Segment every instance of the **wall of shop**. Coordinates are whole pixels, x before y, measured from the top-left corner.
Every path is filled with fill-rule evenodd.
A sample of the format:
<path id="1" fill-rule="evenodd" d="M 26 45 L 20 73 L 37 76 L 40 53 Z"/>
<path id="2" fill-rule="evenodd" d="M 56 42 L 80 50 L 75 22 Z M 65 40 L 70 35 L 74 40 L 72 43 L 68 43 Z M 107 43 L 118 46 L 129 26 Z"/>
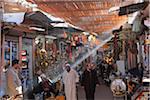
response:
<path id="1" fill-rule="evenodd" d="M 1 51 L 2 49 L 1 63 L 2 61 L 1 66 L 1 77 L 2 83 L 0 80 L 0 96 L 6 94 L 7 88 L 6 83 L 7 85 L 6 74 L 7 68 L 11 66 L 12 64 L 12 60 L 17 59 L 19 59 L 21 63 L 24 58 L 22 56 L 22 51 L 25 50 L 27 51 L 27 55 L 26 55 L 28 63 L 27 64 L 27 68 L 23 68 L 21 72 L 21 76 L 23 79 L 22 84 L 23 82 L 23 88 L 24 90 L 22 91 L 26 92 L 26 90 L 31 89 L 32 89 L 33 70 L 32 70 L 34 65 L 33 62 L 33 52 L 34 54 L 33 45 L 33 40 L 35 39 L 25 37 L 24 39 L 22 36 L 23 35 L 12 35 L 3 33 L 2 36 L 2 44 Z M 11 34 L 13 34 L 12 32 Z"/>
<path id="2" fill-rule="evenodd" d="M 32 85 L 33 81 L 32 83 L 33 77 L 33 68 L 34 68 L 33 64 L 33 60 L 32 57 L 33 59 L 32 55 L 33 51 L 32 53 L 32 46 L 33 48 L 32 43 L 32 39 L 29 39 L 23 38 L 22 43 L 22 49 L 24 52 L 25 50 L 27 54 L 24 56 L 28 58 L 26 60 L 27 64 L 27 68 L 22 68 L 22 74 L 24 78 L 24 85 L 23 83 L 24 87 L 23 85 L 24 89 L 24 92 L 28 91 L 27 90 L 32 88 L 33 84 Z"/>

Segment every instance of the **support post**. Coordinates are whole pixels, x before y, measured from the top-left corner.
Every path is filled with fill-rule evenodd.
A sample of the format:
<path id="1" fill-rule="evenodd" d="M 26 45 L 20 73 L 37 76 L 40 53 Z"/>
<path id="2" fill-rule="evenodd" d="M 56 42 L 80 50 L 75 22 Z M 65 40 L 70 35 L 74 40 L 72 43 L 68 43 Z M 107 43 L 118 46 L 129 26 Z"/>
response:
<path id="1" fill-rule="evenodd" d="M 2 59 L 1 59 L 1 47 L 3 47 L 1 46 L 1 35 L 2 33 L 1 33 L 1 26 L 3 25 L 1 23 L 2 22 L 2 10 L 4 9 L 2 8 L 2 3 L 0 2 L 0 90 L 2 90 L 1 86 L 2 87 L 1 85 L 2 85 Z M 1 97 L 1 94 L 0 97 Z M 2 92 L 0 91 L 0 92 Z"/>
<path id="2" fill-rule="evenodd" d="M 35 39 L 32 39 L 32 60 L 33 68 L 33 72 L 34 74 L 35 64 Z"/>
<path id="3" fill-rule="evenodd" d="M 22 54 L 21 56 L 22 46 L 22 36 L 23 35 L 19 36 L 19 62 L 21 63 L 22 62 L 21 59 Z"/>

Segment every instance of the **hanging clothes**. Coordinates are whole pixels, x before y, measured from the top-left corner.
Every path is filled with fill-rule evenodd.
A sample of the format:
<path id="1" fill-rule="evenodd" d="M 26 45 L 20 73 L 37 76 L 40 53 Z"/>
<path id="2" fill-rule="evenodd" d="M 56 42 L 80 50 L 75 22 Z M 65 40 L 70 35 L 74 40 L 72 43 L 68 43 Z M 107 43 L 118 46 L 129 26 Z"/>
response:
<path id="1" fill-rule="evenodd" d="M 117 33 L 114 33 L 114 40 L 113 41 L 114 45 L 113 50 L 114 48 L 113 52 L 114 56 L 113 57 L 114 61 L 118 60 L 119 58 L 119 53 L 118 40 L 117 41 L 118 36 Z"/>
<path id="2" fill-rule="evenodd" d="M 137 48 L 137 44 L 132 41 L 129 42 L 129 47 L 127 52 L 128 56 L 128 69 L 131 69 L 137 67 L 137 55 L 138 51 Z"/>
<path id="3" fill-rule="evenodd" d="M 135 32 L 140 32 L 141 26 L 141 19 L 138 15 L 133 23 L 132 31 Z"/>

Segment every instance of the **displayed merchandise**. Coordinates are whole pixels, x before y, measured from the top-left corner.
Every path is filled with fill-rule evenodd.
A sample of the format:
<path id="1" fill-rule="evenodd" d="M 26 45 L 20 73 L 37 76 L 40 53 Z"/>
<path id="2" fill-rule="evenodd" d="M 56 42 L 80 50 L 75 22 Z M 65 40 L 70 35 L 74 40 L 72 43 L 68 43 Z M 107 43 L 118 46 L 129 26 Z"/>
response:
<path id="1" fill-rule="evenodd" d="M 21 66 L 22 70 L 21 71 L 22 85 L 24 96 L 25 98 L 27 94 L 27 91 L 30 91 L 32 89 L 33 85 L 33 67 L 34 69 L 33 62 L 33 50 L 32 39 L 23 38 L 22 41 L 22 50 L 20 51 L 21 55 L 21 59 L 20 59 L 22 62 Z"/>
<path id="2" fill-rule="evenodd" d="M 22 50 L 21 53 L 22 66 L 22 68 L 28 68 L 28 62 L 27 55 L 27 51 L 26 50 Z"/>
<path id="3" fill-rule="evenodd" d="M 29 69 L 23 69 L 21 72 L 22 81 L 23 89 L 24 94 L 25 93 L 29 87 L 30 84 L 29 79 Z"/>
<path id="4" fill-rule="evenodd" d="M 17 44 L 16 43 L 12 43 L 12 60 L 17 59 L 17 50 L 18 52 L 17 48 Z"/>
<path id="5" fill-rule="evenodd" d="M 12 59 L 13 60 L 18 58 L 18 44 L 16 42 L 6 41 L 5 42 L 5 66 L 9 67 L 10 66 L 11 66 Z"/>
<path id="6" fill-rule="evenodd" d="M 126 86 L 122 79 L 115 79 L 111 84 L 111 89 L 112 91 L 114 96 L 124 96 L 126 91 Z"/>
<path id="7" fill-rule="evenodd" d="M 76 62 L 77 62 L 83 58 L 85 54 L 87 54 L 89 50 L 92 50 L 96 44 L 96 42 L 98 43 L 100 42 L 95 40 L 99 40 L 95 37 L 97 36 L 92 35 L 92 42 L 93 46 L 91 47 L 88 41 L 88 37 L 89 36 L 78 33 L 64 33 L 64 37 L 62 38 L 56 38 L 54 39 L 42 36 L 37 36 L 36 40 L 35 38 L 36 45 L 35 58 L 36 58 L 35 65 L 36 66 L 40 67 L 43 72 L 47 74 L 45 75 L 50 78 L 49 79 L 53 80 L 57 80 L 57 79 L 63 72 L 64 63 L 67 61 L 68 62 L 72 65 Z"/>
<path id="8" fill-rule="evenodd" d="M 135 99 L 138 100 L 149 100 L 150 99 L 150 95 L 149 91 L 144 91 Z"/>
<path id="9" fill-rule="evenodd" d="M 22 78 L 23 90 L 24 94 L 26 92 L 29 87 L 29 83 L 30 85 L 29 80 L 29 76 L 30 78 L 29 73 L 28 63 L 27 54 L 27 50 L 23 50 L 21 51 L 21 55 L 22 67 L 21 65 L 22 69 L 21 74 Z"/>
<path id="10" fill-rule="evenodd" d="M 40 67 L 42 71 L 46 74 L 47 77 L 49 77 L 49 79 L 53 80 L 63 72 L 62 66 L 65 61 L 63 60 L 61 59 L 63 59 L 67 56 L 65 55 L 64 54 L 65 51 L 63 51 L 65 48 L 61 48 L 62 51 L 59 50 L 59 47 L 56 45 L 59 45 L 57 41 L 58 41 L 57 39 L 55 40 L 47 38 L 43 39 L 44 37 L 39 40 L 39 43 L 36 44 L 36 50 L 35 54 L 36 58 L 36 63 L 35 61 L 36 66 Z M 41 49 L 41 45 L 43 46 Z M 46 48 L 43 48 L 44 47 Z"/>

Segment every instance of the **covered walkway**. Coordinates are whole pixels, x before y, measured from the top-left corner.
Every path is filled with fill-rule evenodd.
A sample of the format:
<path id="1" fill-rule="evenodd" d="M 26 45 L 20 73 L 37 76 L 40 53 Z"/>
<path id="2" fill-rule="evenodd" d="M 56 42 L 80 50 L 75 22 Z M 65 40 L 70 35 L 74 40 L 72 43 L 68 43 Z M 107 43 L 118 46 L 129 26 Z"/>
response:
<path id="1" fill-rule="evenodd" d="M 97 86 L 95 96 L 95 100 L 113 100 L 113 96 L 111 91 L 109 87 L 104 85 L 99 85 L 101 86 Z M 78 100 L 85 100 L 85 95 L 84 90 L 80 85 L 78 88 Z"/>

